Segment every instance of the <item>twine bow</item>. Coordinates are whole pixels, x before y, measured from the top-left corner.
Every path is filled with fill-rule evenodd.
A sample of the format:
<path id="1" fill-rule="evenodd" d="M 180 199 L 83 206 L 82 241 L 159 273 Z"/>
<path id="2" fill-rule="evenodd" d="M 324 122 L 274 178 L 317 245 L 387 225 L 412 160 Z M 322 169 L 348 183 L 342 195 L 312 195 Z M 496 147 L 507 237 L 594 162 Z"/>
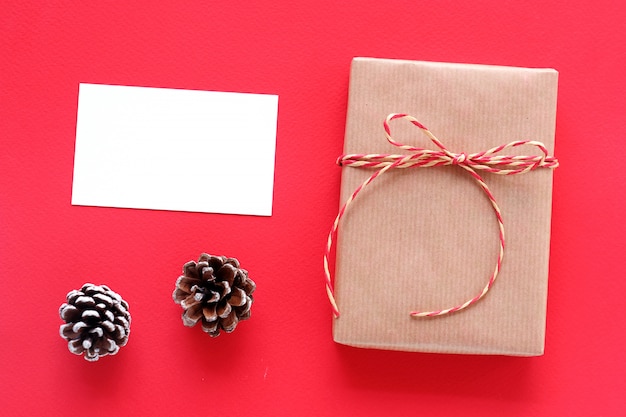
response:
<path id="1" fill-rule="evenodd" d="M 384 130 L 387 141 L 393 145 L 411 153 L 407 154 L 349 154 L 341 156 L 336 162 L 342 166 L 378 169 L 355 190 L 340 209 L 329 234 L 324 257 L 324 266 L 327 294 L 332 307 L 334 316 L 338 318 L 340 314 L 335 298 L 329 267 L 329 258 L 333 243 L 333 239 L 337 232 L 340 221 L 359 193 L 374 180 L 389 170 L 397 168 L 420 168 L 453 165 L 463 168 L 477 183 L 488 197 L 496 217 L 499 229 L 499 252 L 495 267 L 486 285 L 477 295 L 461 304 L 448 308 L 430 311 L 410 311 L 410 317 L 432 317 L 444 315 L 462 310 L 476 303 L 486 295 L 493 285 L 501 268 L 505 244 L 504 226 L 500 209 L 491 191 L 478 172 L 483 171 L 500 175 L 513 175 L 526 173 L 538 168 L 556 169 L 559 164 L 556 158 L 548 155 L 548 151 L 543 143 L 529 140 L 515 141 L 480 152 L 470 154 L 450 152 L 428 129 L 412 116 L 405 114 L 391 114 L 384 120 Z M 438 150 L 433 150 L 401 144 L 392 138 L 389 123 L 396 119 L 406 119 L 419 129 L 434 143 Z M 535 146 L 542 154 L 528 156 L 506 155 L 496 155 L 503 150 L 525 145 Z"/>

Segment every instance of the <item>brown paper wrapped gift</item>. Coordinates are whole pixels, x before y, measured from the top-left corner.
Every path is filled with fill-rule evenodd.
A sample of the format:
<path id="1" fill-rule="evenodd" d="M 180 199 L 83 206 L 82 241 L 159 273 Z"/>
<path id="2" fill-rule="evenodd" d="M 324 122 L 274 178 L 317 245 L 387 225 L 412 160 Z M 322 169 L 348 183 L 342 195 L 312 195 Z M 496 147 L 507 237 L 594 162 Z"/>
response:
<path id="1" fill-rule="evenodd" d="M 333 333 L 335 342 L 359 347 L 426 352 L 534 356 L 543 354 L 544 344 L 551 215 L 552 169 L 537 169 L 524 174 L 508 176 L 481 173 L 500 207 L 506 232 L 505 253 L 498 278 L 486 296 L 465 310 L 439 317 L 412 318 L 408 312 L 442 309 L 461 303 L 479 293 L 493 272 L 499 251 L 498 222 L 488 199 L 472 177 L 458 165 L 437 167 L 388 170 L 361 192 L 342 219 L 337 238 L 335 293 L 340 316 L 334 320 Z M 555 121 L 558 73 L 554 70 L 361 58 L 355 58 L 352 63 L 344 153 L 403 153 L 389 144 L 384 135 L 383 122 L 390 113 L 406 113 L 418 119 L 452 152 L 470 153 L 483 151 L 516 140 L 542 141 L 550 153 L 554 150 Z M 435 146 L 412 123 L 400 120 L 391 123 L 391 136 L 399 142 L 425 148 Z M 343 166 L 342 170 L 341 203 L 373 173 L 371 169 Z M 527 145 L 507 151 L 508 155 L 538 154 Z"/>

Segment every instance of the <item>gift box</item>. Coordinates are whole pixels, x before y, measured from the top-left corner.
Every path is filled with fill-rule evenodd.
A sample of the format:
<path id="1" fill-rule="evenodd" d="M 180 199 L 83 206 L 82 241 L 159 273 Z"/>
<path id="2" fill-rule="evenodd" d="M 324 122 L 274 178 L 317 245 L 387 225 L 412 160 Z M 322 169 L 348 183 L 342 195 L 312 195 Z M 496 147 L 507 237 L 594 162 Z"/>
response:
<path id="1" fill-rule="evenodd" d="M 334 288 L 328 288 L 335 301 L 338 315 L 333 322 L 333 337 L 336 342 L 357 347 L 424 352 L 536 356 L 544 353 L 553 169 L 559 162 L 537 150 L 539 141 L 552 156 L 554 141 L 558 74 L 556 70 L 363 58 L 356 58 L 352 61 L 344 153 L 374 157 L 369 164 L 342 164 L 341 204 L 350 203 L 337 225 Z M 377 170 L 392 163 L 387 154 L 410 155 L 418 148 L 427 148 L 449 157 L 448 163 L 436 163 L 416 156 L 413 162 L 420 166 L 388 170 L 363 186 Z M 526 171 L 500 175 L 487 169 L 474 169 L 489 191 L 465 168 L 471 156 L 475 168 L 488 158 L 509 162 L 508 171 L 516 171 L 515 156 L 524 156 Z M 452 312 L 421 317 L 416 312 L 443 312 Z M 406 146 L 399 149 L 387 141 L 387 133 L 391 140 Z M 501 150 L 497 147 L 513 142 L 517 145 Z M 427 136 L 435 136 L 445 151 Z M 391 116 L 399 113 L 415 117 Z M 350 201 L 356 189 L 359 196 Z"/>

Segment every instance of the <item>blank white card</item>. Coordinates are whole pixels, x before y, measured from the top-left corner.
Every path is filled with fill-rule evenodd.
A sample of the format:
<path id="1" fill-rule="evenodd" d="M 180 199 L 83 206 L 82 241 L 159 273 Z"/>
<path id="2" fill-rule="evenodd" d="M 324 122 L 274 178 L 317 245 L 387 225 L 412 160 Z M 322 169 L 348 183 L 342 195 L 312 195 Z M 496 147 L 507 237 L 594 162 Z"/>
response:
<path id="1" fill-rule="evenodd" d="M 270 95 L 89 84 L 80 84 L 79 92 L 72 200 L 73 205 L 170 210 L 270 216 L 272 211 L 278 96 Z"/>

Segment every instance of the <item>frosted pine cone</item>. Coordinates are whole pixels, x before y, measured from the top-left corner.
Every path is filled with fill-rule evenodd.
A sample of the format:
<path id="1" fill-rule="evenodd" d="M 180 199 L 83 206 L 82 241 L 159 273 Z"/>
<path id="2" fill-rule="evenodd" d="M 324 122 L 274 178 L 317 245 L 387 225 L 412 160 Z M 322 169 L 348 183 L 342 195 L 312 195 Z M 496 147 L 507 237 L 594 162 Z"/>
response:
<path id="1" fill-rule="evenodd" d="M 222 329 L 227 333 L 233 332 L 239 321 L 249 319 L 250 315 L 250 310 L 253 300 L 252 294 L 257 286 L 248 276 L 248 272 L 241 268 L 237 259 L 210 255 L 203 252 L 197 263 L 193 261 L 187 262 L 183 268 L 183 273 L 176 282 L 176 288 L 173 293 L 173 300 L 184 309 L 182 319 L 185 326 L 194 327 L 200 320 L 203 330 L 212 337 L 218 337 Z"/>
<path id="2" fill-rule="evenodd" d="M 86 361 L 96 361 L 102 356 L 116 354 L 122 346 L 126 345 L 129 336 L 131 320 L 128 303 L 118 294 L 105 285 L 97 285 L 85 283 L 80 290 L 72 290 L 67 295 L 67 302 L 62 304 L 59 311 L 60 317 L 67 322 L 60 327 L 60 335 L 68 341 L 68 349 L 73 353 L 79 355 L 84 354 Z"/>

